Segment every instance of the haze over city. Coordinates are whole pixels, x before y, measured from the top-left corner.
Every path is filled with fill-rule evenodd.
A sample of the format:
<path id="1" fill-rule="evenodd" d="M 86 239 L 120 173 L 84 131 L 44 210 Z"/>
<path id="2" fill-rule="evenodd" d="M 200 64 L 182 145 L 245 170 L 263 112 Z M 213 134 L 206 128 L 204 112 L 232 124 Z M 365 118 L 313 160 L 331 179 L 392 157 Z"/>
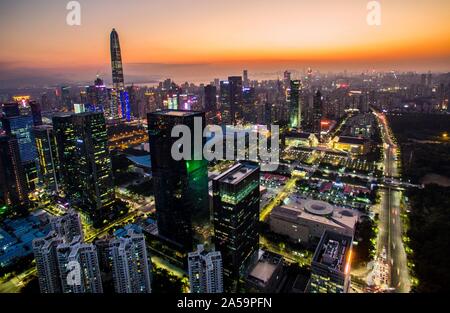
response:
<path id="1" fill-rule="evenodd" d="M 159 0 L 155 1 L 81 1 L 81 26 L 66 25 L 66 2 L 54 0 L 34 1 L 18 0 L 0 2 L 0 36 L 3 48 L 0 52 L 0 86 L 55 83 L 59 80 L 89 82 L 96 73 L 108 77 L 109 56 L 107 32 L 114 27 L 120 32 L 123 49 L 123 58 L 128 82 L 144 83 L 168 77 L 178 81 L 208 82 L 215 77 L 224 77 L 231 73 L 239 73 L 244 66 L 252 72 L 255 79 L 270 79 L 281 77 L 284 69 L 301 70 L 309 67 L 322 71 L 429 71 L 450 71 L 450 2 L 443 0 L 421 1 L 381 1 L 382 25 L 370 27 L 365 20 L 368 13 L 366 1 L 345 0 L 341 1 L 306 1 L 282 0 L 275 2 L 266 0 L 192 1 Z"/>

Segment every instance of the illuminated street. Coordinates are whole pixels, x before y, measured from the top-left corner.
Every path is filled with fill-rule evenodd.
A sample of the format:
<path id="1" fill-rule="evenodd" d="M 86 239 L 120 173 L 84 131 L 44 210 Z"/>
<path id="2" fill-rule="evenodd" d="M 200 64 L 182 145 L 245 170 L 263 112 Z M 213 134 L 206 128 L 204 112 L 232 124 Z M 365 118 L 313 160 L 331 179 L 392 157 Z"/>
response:
<path id="1" fill-rule="evenodd" d="M 402 193 L 389 188 L 380 190 L 381 200 L 381 205 L 379 229 L 379 235 L 377 249 L 377 256 L 381 255 L 384 248 L 387 254 L 387 260 L 390 266 L 391 287 L 400 292 L 409 292 L 411 285 L 407 264 L 406 252 L 403 245 L 402 236 L 402 223 L 400 219 L 400 204 Z M 380 114 L 376 114 L 382 128 L 382 137 L 384 145 L 384 176 L 398 178 L 399 176 L 399 169 L 396 155 L 398 148 L 394 142 L 393 137 L 388 125 L 385 117 Z"/>

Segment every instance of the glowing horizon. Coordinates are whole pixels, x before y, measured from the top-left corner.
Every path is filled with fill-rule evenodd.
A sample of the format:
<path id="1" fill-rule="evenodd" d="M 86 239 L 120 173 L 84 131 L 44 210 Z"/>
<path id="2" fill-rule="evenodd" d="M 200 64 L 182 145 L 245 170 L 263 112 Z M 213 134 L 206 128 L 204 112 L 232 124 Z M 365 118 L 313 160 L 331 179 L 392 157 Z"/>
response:
<path id="1" fill-rule="evenodd" d="M 242 65 L 260 69 L 305 64 L 310 64 L 323 68 L 346 68 L 383 69 L 390 66 L 394 69 L 425 69 L 450 71 L 450 2 L 445 0 L 414 1 L 402 0 L 390 1 L 380 0 L 382 11 L 382 25 L 370 27 L 366 22 L 368 0 L 322 0 L 309 2 L 293 0 L 230 0 L 226 1 L 206 0 L 155 0 L 151 2 L 139 0 L 98 0 L 94 1 L 80 0 L 82 11 L 82 26 L 66 26 L 66 1 L 43 0 L 38 3 L 22 0 L 0 2 L 0 31 L 2 42 L 0 53 L 1 65 L 11 70 L 32 68 L 64 69 L 105 67 L 109 62 L 109 34 L 114 27 L 119 33 L 125 67 L 135 64 L 215 64 L 225 67 Z"/>

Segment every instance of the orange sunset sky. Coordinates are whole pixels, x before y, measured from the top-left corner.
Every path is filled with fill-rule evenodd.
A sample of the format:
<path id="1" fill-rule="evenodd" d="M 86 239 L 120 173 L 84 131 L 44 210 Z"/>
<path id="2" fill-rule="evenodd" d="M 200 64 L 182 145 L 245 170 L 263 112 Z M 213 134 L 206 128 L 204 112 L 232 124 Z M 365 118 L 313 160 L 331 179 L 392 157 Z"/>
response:
<path id="1" fill-rule="evenodd" d="M 369 70 L 427 70 L 450 71 L 450 0 L 381 0 L 382 26 L 369 27 L 366 21 L 368 0 L 276 0 L 151 0 L 81 0 L 81 26 L 67 26 L 66 21 L 66 0 L 1 0 L 0 5 L 0 66 L 12 73 L 16 70 L 22 73 L 26 69 L 66 70 L 76 72 L 82 70 L 89 77 L 98 72 L 106 73 L 109 62 L 109 33 L 114 26 L 119 32 L 125 69 L 129 69 L 129 75 L 140 70 L 136 64 L 157 64 L 154 75 L 172 75 L 176 66 L 188 66 L 190 71 L 203 71 L 217 69 L 234 71 L 241 66 L 256 71 L 270 71 L 309 66 L 324 70 L 342 70 L 346 69 Z"/>

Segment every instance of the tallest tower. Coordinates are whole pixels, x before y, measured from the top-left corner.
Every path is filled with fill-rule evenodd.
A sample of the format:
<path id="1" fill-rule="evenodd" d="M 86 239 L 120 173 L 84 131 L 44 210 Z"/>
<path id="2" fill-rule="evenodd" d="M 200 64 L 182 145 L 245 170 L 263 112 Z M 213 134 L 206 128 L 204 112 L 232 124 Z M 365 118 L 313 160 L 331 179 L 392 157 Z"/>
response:
<path id="1" fill-rule="evenodd" d="M 118 33 L 113 29 L 110 37 L 111 55 L 112 75 L 113 81 L 112 104 L 110 115 L 113 118 L 122 118 L 130 121 L 131 114 L 130 109 L 130 105 L 129 96 L 125 88 L 124 80 L 122 59 Z"/>
<path id="2" fill-rule="evenodd" d="M 118 33 L 113 29 L 110 36 L 111 60 L 112 70 L 113 86 L 116 91 L 119 92 L 124 89 L 124 82 L 123 69 L 121 51 Z"/>

